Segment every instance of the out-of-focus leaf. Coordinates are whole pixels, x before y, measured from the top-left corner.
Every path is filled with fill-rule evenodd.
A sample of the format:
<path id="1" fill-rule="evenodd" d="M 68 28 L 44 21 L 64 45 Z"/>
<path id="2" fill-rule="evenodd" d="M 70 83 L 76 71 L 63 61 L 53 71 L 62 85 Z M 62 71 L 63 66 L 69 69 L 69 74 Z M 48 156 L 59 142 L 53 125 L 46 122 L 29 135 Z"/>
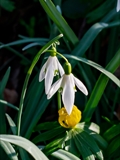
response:
<path id="1" fill-rule="evenodd" d="M 34 128 L 34 131 L 49 130 L 51 129 L 59 126 L 59 123 L 56 121 L 52 121 L 54 122 L 47 122 L 41 123 Z"/>
<path id="2" fill-rule="evenodd" d="M 8 114 L 6 114 L 7 119 L 13 134 L 16 135 L 17 128 L 14 122 Z"/>
<path id="3" fill-rule="evenodd" d="M 17 154 L 15 150 L 12 145 L 8 142 L 2 141 L 0 141 L 0 145 L 6 153 L 11 160 L 18 160 Z M 1 158 L 3 158 L 2 156 Z"/>
<path id="4" fill-rule="evenodd" d="M 30 153 L 28 154 L 30 154 L 35 158 L 33 159 L 40 160 L 48 160 L 48 158 L 44 155 L 40 149 L 39 150 L 37 146 L 36 146 L 30 141 L 22 137 L 13 135 L 6 135 L 2 134 L 4 135 L 1 134 L 0 136 L 0 140 L 3 141 L 15 144 L 16 145 L 23 148 L 28 152 Z"/>
<path id="5" fill-rule="evenodd" d="M 115 125 L 114 125 L 104 133 L 104 137 L 109 141 L 115 137 L 119 135 L 120 135 L 120 123 Z"/>
<path id="6" fill-rule="evenodd" d="M 44 38 L 28 38 L 20 40 L 19 40 L 5 44 L 0 45 L 0 49 L 3 48 L 12 46 L 16 45 L 25 44 L 23 43 L 37 42 L 41 45 L 45 45 L 48 41 L 48 39 Z"/>
<path id="7" fill-rule="evenodd" d="M 59 135 L 65 131 L 65 129 L 63 127 L 59 126 L 57 127 L 42 133 L 37 136 L 32 140 L 34 144 L 35 143 L 38 143 L 39 142 L 48 140 L 53 138 Z"/>
<path id="8" fill-rule="evenodd" d="M 118 136 L 112 140 L 108 146 L 106 152 L 106 154 L 108 157 L 112 155 L 113 154 L 115 154 L 113 153 L 117 151 L 115 150 L 120 150 L 120 136 Z M 120 157 L 120 152 L 119 154 L 119 159 Z"/>
<path id="9" fill-rule="evenodd" d="M 61 149 L 60 149 L 56 151 L 51 154 L 53 156 L 62 160 L 79 160 L 81 159 L 77 157 L 69 152 L 65 151 Z"/>
<path id="10" fill-rule="evenodd" d="M 113 1 L 115 0 L 108 1 L 110 0 L 108 0 L 106 1 L 96 9 L 91 12 L 87 15 L 87 21 L 90 23 L 101 18 L 111 9 L 112 9 L 113 6 L 115 2 Z"/>
<path id="11" fill-rule="evenodd" d="M 0 103 L 1 103 L 10 107 L 18 111 L 19 109 L 19 108 L 10 103 L 9 103 L 6 101 L 0 99 Z"/>
<path id="12" fill-rule="evenodd" d="M 10 0 L 1 0 L 0 3 L 1 6 L 6 10 L 11 12 L 15 9 L 14 2 Z"/>

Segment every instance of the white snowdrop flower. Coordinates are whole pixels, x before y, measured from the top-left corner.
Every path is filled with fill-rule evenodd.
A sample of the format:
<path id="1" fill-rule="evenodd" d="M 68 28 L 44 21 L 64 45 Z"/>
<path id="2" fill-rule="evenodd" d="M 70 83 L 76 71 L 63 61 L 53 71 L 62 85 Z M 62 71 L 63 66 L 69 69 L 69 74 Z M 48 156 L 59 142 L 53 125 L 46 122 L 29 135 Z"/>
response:
<path id="1" fill-rule="evenodd" d="M 118 13 L 120 10 L 120 0 L 117 0 L 117 6 L 116 9 Z"/>
<path id="2" fill-rule="evenodd" d="M 62 99 L 64 106 L 65 107 L 68 114 L 70 115 L 73 107 L 74 106 L 75 92 L 76 92 L 75 85 L 79 88 L 78 89 L 86 95 L 88 95 L 88 92 L 86 88 L 82 82 L 74 76 L 71 72 L 71 67 L 70 63 L 66 63 L 68 64 L 68 68 L 67 73 L 65 69 L 65 74 L 57 81 L 53 84 L 47 96 L 47 99 L 49 99 L 55 94 L 58 89 L 59 89 L 60 92 L 61 90 L 62 95 Z"/>
<path id="3" fill-rule="evenodd" d="M 41 82 L 44 78 L 45 80 L 45 92 L 47 95 L 51 87 L 53 80 L 54 76 L 55 76 L 60 73 L 61 77 L 64 73 L 64 71 L 56 56 L 53 56 L 55 55 L 57 54 L 53 52 L 53 55 L 52 54 L 51 52 L 51 54 L 52 56 L 50 56 L 49 57 L 45 64 L 43 66 L 40 72 L 39 77 L 39 81 Z"/>

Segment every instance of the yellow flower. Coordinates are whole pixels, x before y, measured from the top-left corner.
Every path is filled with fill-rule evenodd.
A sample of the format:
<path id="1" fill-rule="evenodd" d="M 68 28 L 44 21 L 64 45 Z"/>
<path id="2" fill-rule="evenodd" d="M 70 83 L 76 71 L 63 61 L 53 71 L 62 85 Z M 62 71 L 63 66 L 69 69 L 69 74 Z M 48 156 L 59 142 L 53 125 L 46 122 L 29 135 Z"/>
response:
<path id="1" fill-rule="evenodd" d="M 58 110 L 59 116 L 58 120 L 61 126 L 67 128 L 74 128 L 74 126 L 80 122 L 81 118 L 81 112 L 74 104 L 72 111 L 70 115 L 68 114 L 65 108 L 66 107 L 62 107 L 59 111 Z"/>

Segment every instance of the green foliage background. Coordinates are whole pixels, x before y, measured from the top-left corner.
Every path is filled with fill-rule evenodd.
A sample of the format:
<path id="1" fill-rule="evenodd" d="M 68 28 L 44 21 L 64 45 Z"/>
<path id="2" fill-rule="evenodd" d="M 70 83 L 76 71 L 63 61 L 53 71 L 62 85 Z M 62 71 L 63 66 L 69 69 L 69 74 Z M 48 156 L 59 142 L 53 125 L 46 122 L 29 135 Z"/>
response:
<path id="1" fill-rule="evenodd" d="M 116 77 L 116 71 L 119 71 L 120 63 L 120 12 L 116 12 L 117 1 L 113 0 L 99 0 L 95 1 L 91 0 L 62 0 L 40 0 L 32 2 L 40 6 L 39 14 L 37 17 L 31 14 L 29 20 L 19 19 L 19 23 L 26 31 L 26 36 L 19 35 L 19 39 L 5 44 L 1 40 L 0 45 L 1 52 L 4 49 L 8 51 L 20 59 L 20 63 L 24 69 L 24 80 L 22 87 L 19 106 L 16 106 L 4 100 L 3 93 L 8 81 L 10 73 L 10 63 L 8 60 L 7 65 L 1 65 L 1 71 L 7 69 L 0 81 L 0 142 L 0 155 L 6 159 L 10 159 L 15 160 L 19 159 L 24 160 L 36 159 L 45 160 L 49 159 L 54 160 L 58 159 L 75 160 L 79 159 L 88 160 L 102 159 L 109 160 L 120 160 L 120 151 L 120 118 L 117 108 L 120 104 L 120 82 L 119 78 L 120 74 Z M 57 121 L 58 117 L 57 109 L 56 94 L 52 99 L 47 100 L 44 90 L 44 82 L 38 82 L 39 71 L 46 60 L 48 54 L 46 53 L 53 43 L 59 44 L 56 49 L 68 59 L 72 65 L 74 75 L 84 82 L 90 94 L 86 97 L 78 91 L 76 94 L 75 104 L 82 112 L 82 121 L 73 129 L 65 129 L 60 126 Z M 2 9 L 11 12 L 13 12 L 18 8 L 15 6 L 16 2 L 6 0 L 0 2 Z M 16 110 L 14 118 L 11 118 L 5 111 L 5 105 Z M 46 32 L 44 38 L 35 35 L 40 32 L 36 26 L 42 26 Z M 59 59 L 62 65 L 63 60 Z M 49 118 L 51 114 L 53 117 Z"/>

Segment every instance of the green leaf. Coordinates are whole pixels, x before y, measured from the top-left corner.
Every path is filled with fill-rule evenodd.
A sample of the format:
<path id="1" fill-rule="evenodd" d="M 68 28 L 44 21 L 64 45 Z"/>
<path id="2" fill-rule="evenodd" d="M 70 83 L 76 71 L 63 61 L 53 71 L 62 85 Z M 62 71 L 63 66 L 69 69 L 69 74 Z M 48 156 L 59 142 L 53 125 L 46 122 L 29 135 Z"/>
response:
<path id="1" fill-rule="evenodd" d="M 40 149 L 38 149 L 38 147 L 33 144 L 33 143 L 26 139 L 20 136 L 10 135 L 6 135 L 2 134 L 4 135 L 1 134 L 0 136 L 0 140 L 3 141 L 7 142 L 12 143 L 24 149 L 28 152 L 30 153 L 28 154 L 30 154 L 35 158 L 33 159 L 40 160 L 48 160 L 48 158 L 44 155 Z"/>
<path id="2" fill-rule="evenodd" d="M 10 0 L 2 0 L 1 2 L 0 0 L 0 5 L 6 10 L 11 12 L 15 9 L 14 2 L 13 2 Z"/>
<path id="3" fill-rule="evenodd" d="M 95 160 L 94 156 L 91 151 L 88 147 L 89 146 L 85 145 L 84 141 L 80 138 L 81 137 L 76 134 L 74 137 L 74 140 L 77 147 L 79 151 L 83 158 L 83 160 Z"/>
<path id="4" fill-rule="evenodd" d="M 51 154 L 56 150 L 60 148 L 62 148 L 62 144 L 64 140 L 64 138 L 58 138 L 49 143 L 44 147 L 43 151 L 46 155 L 50 155 Z"/>
<path id="5" fill-rule="evenodd" d="M 18 160 L 17 154 L 15 150 L 9 142 L 0 141 L 0 145 L 6 153 L 11 160 Z M 1 158 L 3 158 L 2 156 Z"/>
<path id="6" fill-rule="evenodd" d="M 111 73 L 103 68 L 103 67 L 96 63 L 87 59 L 80 57 L 72 55 L 64 54 L 65 57 L 70 58 L 74 60 L 80 61 L 89 65 L 95 68 L 104 74 L 111 79 L 114 83 L 120 87 L 120 80 L 115 76 Z"/>
<path id="7" fill-rule="evenodd" d="M 104 133 L 104 137 L 109 141 L 115 137 L 119 135 L 120 135 L 120 123 L 118 124 L 117 124 L 113 126 Z"/>
<path id="8" fill-rule="evenodd" d="M 1 96 L 6 86 L 10 73 L 10 67 L 9 67 L 6 72 L 0 84 L 0 94 Z"/>
<path id="9" fill-rule="evenodd" d="M 98 159 L 103 160 L 103 156 L 101 151 L 100 150 L 98 146 L 94 140 L 92 136 L 87 133 L 83 131 L 84 132 L 80 132 L 77 136 L 81 139 L 80 140 L 82 139 L 84 143 L 82 144 L 88 146 L 89 149 L 90 147 L 90 149 L 93 153 L 94 154 L 95 154 Z"/>
<path id="10" fill-rule="evenodd" d="M 63 127 L 59 126 L 57 127 L 52 129 L 48 131 L 42 133 L 37 136 L 32 140 L 34 144 L 35 143 L 36 143 L 48 140 L 53 138 L 59 135 L 65 131 L 65 129 Z"/>
<path id="11" fill-rule="evenodd" d="M 63 33 L 66 38 L 75 46 L 78 42 L 78 39 L 74 33 L 65 20 L 61 15 L 54 5 L 51 0 L 39 0 L 43 8 L 48 15 L 53 21 L 57 26 L 61 33 Z"/>
<path id="12" fill-rule="evenodd" d="M 94 139 L 100 148 L 106 149 L 108 145 L 107 141 L 104 139 L 103 138 L 103 137 L 98 134 L 94 133 L 91 134 L 91 135 Z"/>
<path id="13" fill-rule="evenodd" d="M 114 138 L 108 146 L 106 151 L 106 155 L 110 156 L 111 155 L 119 148 L 120 150 L 120 136 L 118 136 Z"/>
<path id="14" fill-rule="evenodd" d="M 0 103 L 8 106 L 9 107 L 10 107 L 18 111 L 19 109 L 19 108 L 8 102 L 0 99 Z"/>
<path id="15" fill-rule="evenodd" d="M 17 45 L 24 44 L 25 43 L 36 42 L 43 46 L 44 45 L 48 42 L 48 39 L 44 38 L 28 38 L 24 39 L 15 41 L 5 44 L 0 45 L 0 49 L 3 48 L 12 46 Z"/>
<path id="16" fill-rule="evenodd" d="M 103 3 L 101 4 L 103 5 L 101 5 L 97 8 L 91 12 L 89 12 L 89 14 L 87 16 L 87 20 L 89 23 L 94 22 L 94 21 L 99 19 L 103 17 L 111 8 L 112 10 L 112 8 L 114 4 L 114 0 L 108 1 L 110 0 L 108 0 Z"/>
<path id="17" fill-rule="evenodd" d="M 101 74 L 97 82 L 96 83 L 91 95 L 90 96 L 90 97 L 83 112 L 83 121 L 89 122 L 99 102 L 101 97 L 102 97 L 104 91 L 109 79 L 105 75 Z M 112 73 L 118 68 L 120 64 L 119 57 L 120 53 L 120 49 L 119 49 L 112 59 L 107 66 L 106 69 Z"/>
<path id="18" fill-rule="evenodd" d="M 4 133 L 5 135 L 6 131 L 6 127 L 5 114 L 5 108 L 3 104 L 1 102 L 0 105 L 0 124 L 3 124 L 1 125 L 0 126 L 0 133 L 3 134 Z M 6 72 L 0 84 L 0 99 L 3 99 L 3 93 L 7 83 L 10 73 L 10 67 L 9 67 Z"/>
<path id="19" fill-rule="evenodd" d="M 16 135 L 17 131 L 16 133 L 17 129 L 17 128 L 14 122 L 11 117 L 7 114 L 6 115 L 7 119 L 13 134 Z"/>
<path id="20" fill-rule="evenodd" d="M 79 160 L 81 159 L 77 157 L 71 153 L 61 149 L 60 149 L 56 151 L 51 154 L 53 156 L 62 160 Z"/>
<path id="21" fill-rule="evenodd" d="M 54 122 L 48 122 L 40 123 L 39 125 L 35 126 L 34 131 L 48 130 L 52 129 L 59 126 L 59 123 L 56 121 L 52 121 Z"/>

